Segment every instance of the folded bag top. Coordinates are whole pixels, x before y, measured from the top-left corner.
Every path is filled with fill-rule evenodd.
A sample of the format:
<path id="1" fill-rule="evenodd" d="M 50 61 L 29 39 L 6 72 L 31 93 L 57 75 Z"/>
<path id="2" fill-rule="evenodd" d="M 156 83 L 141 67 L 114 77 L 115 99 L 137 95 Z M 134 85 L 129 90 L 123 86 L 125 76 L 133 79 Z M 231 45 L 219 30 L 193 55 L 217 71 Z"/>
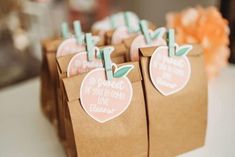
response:
<path id="1" fill-rule="evenodd" d="M 189 52 L 187 56 L 190 57 L 196 57 L 202 55 L 203 55 L 203 51 L 202 47 L 196 44 L 191 45 L 193 46 L 193 49 Z M 151 47 L 140 48 L 140 52 L 142 56 L 147 57 L 151 57 L 157 47 L 155 46 Z M 131 42 L 131 39 L 125 41 L 128 42 L 126 43 Z"/>
<path id="2" fill-rule="evenodd" d="M 80 89 L 82 80 L 83 80 L 87 73 L 85 73 L 83 74 L 67 78 L 64 78 L 63 81 L 64 87 L 66 92 L 66 96 L 68 101 L 78 100 L 80 95 L 80 93 L 78 89 Z M 139 63 L 137 62 L 128 62 L 132 64 L 133 64 L 135 68 L 131 71 L 130 72 L 127 76 L 132 83 L 143 80 L 142 79 L 142 78 L 140 70 Z M 120 64 L 120 66 L 128 64 L 129 63 L 122 63 L 124 64 Z"/>
<path id="3" fill-rule="evenodd" d="M 114 63 L 118 63 L 125 62 L 126 60 L 125 55 L 126 57 L 127 51 L 126 47 L 122 44 L 118 44 L 113 46 L 114 47 L 114 51 L 111 55 L 111 57 L 114 62 Z M 65 73 L 67 72 L 67 68 L 70 61 L 75 54 L 68 54 L 68 55 L 60 57 L 59 57 L 56 59 L 58 68 L 59 68 L 60 73 Z M 105 46 L 101 46 L 100 48 L 104 47 Z"/>

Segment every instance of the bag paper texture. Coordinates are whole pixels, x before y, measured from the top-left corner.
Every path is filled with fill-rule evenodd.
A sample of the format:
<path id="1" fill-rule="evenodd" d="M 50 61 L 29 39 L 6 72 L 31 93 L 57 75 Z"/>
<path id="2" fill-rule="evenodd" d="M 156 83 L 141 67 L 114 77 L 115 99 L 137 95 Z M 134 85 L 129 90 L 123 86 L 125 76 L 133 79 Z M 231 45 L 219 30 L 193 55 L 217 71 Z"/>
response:
<path id="1" fill-rule="evenodd" d="M 190 79 L 187 85 L 180 91 L 174 94 L 167 96 L 162 95 L 159 91 L 155 88 L 150 79 L 149 70 L 149 64 L 150 58 L 156 47 L 148 48 L 141 48 L 140 52 L 142 55 L 140 61 L 142 72 L 144 84 L 144 89 L 146 101 L 148 111 L 149 137 L 149 157 L 172 157 L 177 155 L 194 149 L 200 147 L 204 145 L 207 123 L 207 81 L 204 69 L 203 53 L 201 48 L 197 45 L 193 45 L 193 48 L 188 55 L 189 60 L 191 64 L 192 71 Z"/>

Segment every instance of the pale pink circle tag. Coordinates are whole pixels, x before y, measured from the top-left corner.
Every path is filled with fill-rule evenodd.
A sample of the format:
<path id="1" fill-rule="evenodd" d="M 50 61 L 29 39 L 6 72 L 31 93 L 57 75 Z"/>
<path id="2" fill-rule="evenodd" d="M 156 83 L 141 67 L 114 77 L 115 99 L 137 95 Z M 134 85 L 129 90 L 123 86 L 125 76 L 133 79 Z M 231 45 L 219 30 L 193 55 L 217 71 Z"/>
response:
<path id="1" fill-rule="evenodd" d="M 77 43 L 75 38 L 71 38 L 64 40 L 59 46 L 57 50 L 56 57 L 58 57 L 70 54 L 76 53 L 81 51 L 85 51 L 85 47 L 82 43 L 82 45 L 80 45 Z"/>
<path id="2" fill-rule="evenodd" d="M 102 60 L 99 59 L 94 56 L 92 60 L 93 61 L 88 61 L 87 52 L 85 51 L 83 52 L 78 53 L 70 60 L 67 71 L 67 75 L 68 77 L 73 76 L 79 74 L 85 73 L 90 71 L 91 70 L 95 68 L 102 67 L 103 67 Z"/>
<path id="3" fill-rule="evenodd" d="M 80 96 L 81 104 L 84 109 L 87 113 L 90 116 L 97 121 L 101 123 L 103 123 L 113 119 L 117 117 L 123 113 L 128 107 L 130 104 L 132 97 L 133 91 L 132 86 L 128 78 L 124 76 L 125 77 L 118 78 L 114 78 L 110 81 L 106 79 L 105 71 L 104 68 L 98 68 L 89 72 L 86 76 L 82 82 L 80 90 Z"/>
<path id="4" fill-rule="evenodd" d="M 112 39 L 111 44 L 118 44 L 122 43 L 123 40 L 128 38 L 134 36 L 135 33 L 130 33 L 128 32 L 128 28 L 125 26 L 121 26 L 117 28 L 114 32 L 112 36 Z"/>
<path id="5" fill-rule="evenodd" d="M 151 44 L 147 44 L 145 41 L 145 39 L 143 35 L 140 35 L 136 37 L 133 41 L 130 48 L 130 57 L 131 61 L 139 61 L 139 48 L 148 47 L 155 46 L 159 46 L 166 45 L 166 41 L 164 39 L 160 38 L 153 40 Z"/>
<path id="6" fill-rule="evenodd" d="M 187 56 L 182 56 L 178 57 L 178 56 L 169 57 L 168 54 L 168 47 L 166 46 L 162 46 L 158 48 L 157 48 L 153 54 L 151 58 L 149 67 L 150 77 L 153 84 L 157 90 L 161 93 L 166 96 L 173 94 L 179 91 L 184 88 L 187 84 L 190 78 L 191 72 L 191 66 Z"/>

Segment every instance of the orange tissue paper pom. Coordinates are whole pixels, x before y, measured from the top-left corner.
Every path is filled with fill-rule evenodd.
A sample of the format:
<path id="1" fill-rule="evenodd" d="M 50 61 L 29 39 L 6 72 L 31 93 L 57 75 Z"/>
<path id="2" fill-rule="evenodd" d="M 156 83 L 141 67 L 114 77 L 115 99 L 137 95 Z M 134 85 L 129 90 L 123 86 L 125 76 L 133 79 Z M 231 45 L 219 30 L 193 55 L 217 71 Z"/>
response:
<path id="1" fill-rule="evenodd" d="M 167 26 L 176 29 L 176 39 L 179 44 L 192 43 L 200 44 L 203 47 L 205 55 L 205 62 L 207 74 L 209 80 L 213 78 L 218 74 L 220 70 L 228 64 L 228 59 L 230 52 L 228 47 L 229 43 L 229 33 L 228 20 L 224 19 L 218 10 L 214 7 L 203 8 L 201 7 L 194 8 L 189 8 L 177 13 L 168 13 L 166 19 L 167 17 Z"/>

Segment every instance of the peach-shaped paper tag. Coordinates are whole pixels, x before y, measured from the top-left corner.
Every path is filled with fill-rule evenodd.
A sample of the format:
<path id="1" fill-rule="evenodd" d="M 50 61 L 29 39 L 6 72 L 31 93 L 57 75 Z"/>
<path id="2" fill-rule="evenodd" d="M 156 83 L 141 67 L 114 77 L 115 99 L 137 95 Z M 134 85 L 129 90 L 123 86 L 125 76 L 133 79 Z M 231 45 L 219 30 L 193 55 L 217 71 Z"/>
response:
<path id="1" fill-rule="evenodd" d="M 83 43 L 82 45 L 78 44 L 77 43 L 75 38 L 73 37 L 68 39 L 67 39 L 62 42 L 58 48 L 56 55 L 56 57 L 58 57 L 70 54 L 76 53 L 81 51 L 85 51 L 85 46 Z"/>
<path id="2" fill-rule="evenodd" d="M 123 40 L 133 36 L 137 33 L 130 33 L 128 32 L 128 28 L 125 26 L 121 26 L 117 28 L 114 32 L 112 36 L 111 44 L 118 44 L 122 43 Z"/>
<path id="3" fill-rule="evenodd" d="M 186 55 L 169 57 L 168 52 L 168 47 L 166 46 L 161 46 L 156 49 L 153 54 L 151 58 L 149 67 L 150 77 L 153 84 L 157 90 L 161 93 L 166 96 L 173 94 L 183 89 L 187 84 L 190 78 L 191 72 L 191 66 L 189 61 Z M 191 50 L 190 46 L 186 51 L 190 51 Z"/>
<path id="4" fill-rule="evenodd" d="M 88 72 L 95 68 L 103 67 L 102 60 L 97 58 L 98 57 L 93 57 L 92 61 L 88 61 L 87 52 L 85 51 L 83 52 L 78 53 L 74 56 L 73 56 L 69 63 L 67 70 L 67 77 Z"/>
<path id="5" fill-rule="evenodd" d="M 153 39 L 152 38 L 152 42 L 151 44 L 147 44 L 143 35 L 140 35 L 135 38 L 132 43 L 130 49 L 130 57 L 131 61 L 138 61 L 139 59 L 139 54 L 138 49 L 144 47 L 159 46 L 166 45 L 166 41 L 163 38 L 163 36 L 166 30 L 165 28 L 159 28 L 154 31 L 150 30 L 149 30 L 152 37 L 156 32 L 158 33 L 158 37 L 157 37 Z"/>
<path id="6" fill-rule="evenodd" d="M 82 106 L 89 116 L 90 116 L 97 121 L 101 123 L 103 123 L 113 119 L 117 117 L 123 113 L 128 107 L 130 104 L 132 97 L 133 91 L 132 86 L 129 80 L 126 76 L 114 78 L 112 80 L 108 80 L 106 79 L 105 70 L 104 68 L 98 68 L 89 72 L 86 76 L 82 82 L 80 90 L 80 98 Z M 121 72 L 117 75 L 123 75 L 123 72 Z"/>

